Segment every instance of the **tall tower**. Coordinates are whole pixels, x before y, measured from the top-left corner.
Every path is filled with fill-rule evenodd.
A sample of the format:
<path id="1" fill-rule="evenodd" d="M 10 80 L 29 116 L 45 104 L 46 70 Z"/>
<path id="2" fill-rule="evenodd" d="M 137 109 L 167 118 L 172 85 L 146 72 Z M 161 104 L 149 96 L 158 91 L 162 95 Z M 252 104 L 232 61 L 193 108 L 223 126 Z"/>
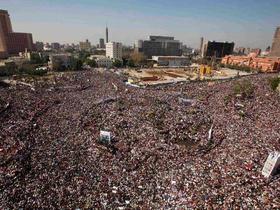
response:
<path id="1" fill-rule="evenodd" d="M 205 38 L 201 37 L 200 42 L 200 52 L 202 56 L 203 47 L 204 39 Z"/>
<path id="2" fill-rule="evenodd" d="M 109 41 L 108 28 L 106 25 L 106 43 L 110 42 Z"/>
<path id="3" fill-rule="evenodd" d="M 0 24 L 0 58 L 6 58 L 8 54 L 7 50 L 6 39 L 6 35 L 5 35 L 1 26 L 1 22 Z"/>
<path id="4" fill-rule="evenodd" d="M 102 37 L 99 41 L 99 47 L 101 48 L 105 48 L 105 46 L 104 39 Z"/>
<path id="5" fill-rule="evenodd" d="M 6 58 L 8 56 L 7 41 L 7 37 L 9 33 L 12 33 L 12 28 L 10 18 L 8 12 L 5 10 L 0 10 L 0 58 Z"/>
<path id="6" fill-rule="evenodd" d="M 271 50 L 271 54 L 269 55 L 274 56 L 280 57 L 280 27 L 276 27 L 278 28 L 276 29 L 272 45 Z"/>
<path id="7" fill-rule="evenodd" d="M 4 34 L 12 33 L 13 32 L 11 22 L 10 17 L 8 13 L 8 11 L 4 10 L 0 10 L 0 25 Z"/>
<path id="8" fill-rule="evenodd" d="M 18 54 L 20 52 L 24 52 L 27 48 L 27 50 L 32 51 L 34 47 L 33 43 L 32 34 L 28 33 L 21 33 L 13 32 L 10 17 L 8 11 L 0 9 L 0 58 L 4 58 L 8 57 L 8 55 Z"/>

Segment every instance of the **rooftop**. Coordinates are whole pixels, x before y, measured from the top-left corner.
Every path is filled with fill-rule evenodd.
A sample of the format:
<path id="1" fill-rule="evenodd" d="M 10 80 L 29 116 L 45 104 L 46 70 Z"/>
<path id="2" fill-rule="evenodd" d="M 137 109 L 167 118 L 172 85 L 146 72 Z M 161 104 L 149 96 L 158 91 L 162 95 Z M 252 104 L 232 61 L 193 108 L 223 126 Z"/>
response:
<path id="1" fill-rule="evenodd" d="M 0 13 L 3 13 L 8 14 L 8 12 L 9 11 L 5 10 L 0 9 Z"/>

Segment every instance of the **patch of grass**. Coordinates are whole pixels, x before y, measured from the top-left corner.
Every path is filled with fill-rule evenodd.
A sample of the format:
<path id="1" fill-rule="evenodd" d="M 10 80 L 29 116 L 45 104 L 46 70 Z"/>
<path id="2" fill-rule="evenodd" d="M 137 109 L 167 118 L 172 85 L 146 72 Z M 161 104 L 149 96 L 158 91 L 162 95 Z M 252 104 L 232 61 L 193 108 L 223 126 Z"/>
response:
<path id="1" fill-rule="evenodd" d="M 272 77 L 274 78 L 270 78 L 269 81 L 270 86 L 273 91 L 277 91 L 276 90 L 280 83 L 280 77 Z"/>
<path id="2" fill-rule="evenodd" d="M 254 91 L 254 87 L 252 83 L 248 80 L 241 80 L 243 81 L 239 81 L 235 83 L 233 87 L 233 91 L 235 95 L 241 95 L 242 98 L 249 98 L 253 97 Z"/>

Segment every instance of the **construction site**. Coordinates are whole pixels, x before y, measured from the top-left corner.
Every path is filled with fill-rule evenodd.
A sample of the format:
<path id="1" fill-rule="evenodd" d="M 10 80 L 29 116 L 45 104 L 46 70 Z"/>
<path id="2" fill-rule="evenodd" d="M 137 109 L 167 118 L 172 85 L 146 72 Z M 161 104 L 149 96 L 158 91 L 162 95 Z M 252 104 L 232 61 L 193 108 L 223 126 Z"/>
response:
<path id="1" fill-rule="evenodd" d="M 0 83 L 0 145 L 1 163 L 0 167 L 1 209 L 177 209 L 280 209 L 280 174 L 276 170 L 272 171 L 266 161 L 268 157 L 277 157 L 272 151 L 280 151 L 280 112 L 279 93 L 270 88 L 269 81 L 279 74 L 259 74 L 228 80 L 219 80 L 172 84 L 167 86 L 149 86 L 145 88 L 137 88 L 124 83 L 128 78 L 124 75 L 119 75 L 110 71 L 93 71 L 57 73 L 50 76 L 36 79 L 20 78 L 8 79 Z M 174 78 L 174 74 L 187 78 L 187 74 L 180 70 L 164 73 L 164 77 Z"/>
<path id="2" fill-rule="evenodd" d="M 138 70 L 132 69 L 127 69 L 123 71 L 128 77 L 128 84 L 136 85 L 141 86 L 150 86 L 171 84 L 175 83 L 196 81 L 209 80 L 221 80 L 232 79 L 238 77 L 251 75 L 252 73 L 225 68 L 221 68 L 218 70 L 213 69 L 213 67 L 205 65 L 194 65 L 196 66 L 181 68 L 164 68 L 142 69 Z"/>

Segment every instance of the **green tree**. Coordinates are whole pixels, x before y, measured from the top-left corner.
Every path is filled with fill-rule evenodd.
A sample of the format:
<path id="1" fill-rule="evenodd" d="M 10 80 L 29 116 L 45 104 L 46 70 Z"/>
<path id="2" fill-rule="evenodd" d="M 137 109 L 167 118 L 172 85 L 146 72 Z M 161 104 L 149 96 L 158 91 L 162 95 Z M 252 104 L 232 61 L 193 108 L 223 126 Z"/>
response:
<path id="1" fill-rule="evenodd" d="M 63 61 L 59 60 L 57 60 L 57 61 L 53 63 L 53 70 L 56 71 L 65 71 L 66 69 L 66 68 L 63 63 Z"/>
<path id="2" fill-rule="evenodd" d="M 106 50 L 95 50 L 94 53 L 96 55 L 104 55 L 105 57 L 106 53 Z"/>
<path id="3" fill-rule="evenodd" d="M 154 64 L 154 62 L 152 61 L 151 61 L 147 62 L 148 69 L 149 68 L 153 68 Z"/>
<path id="4" fill-rule="evenodd" d="M 280 83 L 280 78 L 278 77 L 272 77 L 274 78 L 270 78 L 269 81 L 270 85 L 273 91 L 274 90 L 275 91 L 278 87 Z"/>
<path id="5" fill-rule="evenodd" d="M 127 63 L 127 66 L 132 68 L 135 67 L 135 64 L 133 60 L 131 59 L 129 59 Z"/>
<path id="6" fill-rule="evenodd" d="M 79 59 L 72 57 L 70 60 L 70 70 L 74 71 L 78 71 L 82 69 L 83 63 L 81 59 Z"/>
<path id="7" fill-rule="evenodd" d="M 41 57 L 38 53 L 31 53 L 30 58 L 30 63 L 33 64 L 42 64 L 43 63 L 43 59 Z"/>
<path id="8" fill-rule="evenodd" d="M 91 67 L 97 67 L 97 64 L 95 60 L 87 59 L 85 63 Z"/>
<path id="9" fill-rule="evenodd" d="M 147 59 L 143 53 L 133 53 L 131 56 L 131 58 L 136 66 L 138 66 L 145 65 L 146 63 L 146 59 Z"/>
<path id="10" fill-rule="evenodd" d="M 255 87 L 254 86 L 251 82 L 250 80 L 246 79 L 244 80 L 235 82 L 234 87 L 233 85 L 233 90 L 235 95 L 239 94 L 241 95 L 243 99 L 248 98 L 252 98 L 253 96 Z"/>
<path id="11" fill-rule="evenodd" d="M 70 53 L 74 53 L 75 51 L 75 49 L 71 48 L 67 48 L 65 51 L 65 52 Z"/>
<path id="12" fill-rule="evenodd" d="M 35 64 L 25 63 L 27 64 L 23 64 L 19 69 L 18 73 L 21 74 L 26 75 L 24 74 L 35 76 L 45 76 L 43 75 L 47 74 L 47 70 L 41 70 L 43 69 L 37 70 L 36 69 L 41 65 Z"/>
<path id="13" fill-rule="evenodd" d="M 4 66 L 0 66 L 0 76 L 10 76 L 18 73 L 18 70 L 16 65 L 13 61 L 12 63 L 7 64 Z"/>
<path id="14" fill-rule="evenodd" d="M 79 52 L 79 58 L 82 62 L 82 63 L 86 62 L 86 61 L 90 55 L 90 53 L 86 51 L 83 51 Z"/>
<path id="15" fill-rule="evenodd" d="M 122 62 L 120 60 L 116 60 L 113 62 L 113 66 L 117 68 L 123 67 L 122 66 Z"/>
<path id="16" fill-rule="evenodd" d="M 42 59 L 43 63 L 48 63 L 49 61 L 49 56 L 47 55 L 45 56 L 43 56 Z"/>

